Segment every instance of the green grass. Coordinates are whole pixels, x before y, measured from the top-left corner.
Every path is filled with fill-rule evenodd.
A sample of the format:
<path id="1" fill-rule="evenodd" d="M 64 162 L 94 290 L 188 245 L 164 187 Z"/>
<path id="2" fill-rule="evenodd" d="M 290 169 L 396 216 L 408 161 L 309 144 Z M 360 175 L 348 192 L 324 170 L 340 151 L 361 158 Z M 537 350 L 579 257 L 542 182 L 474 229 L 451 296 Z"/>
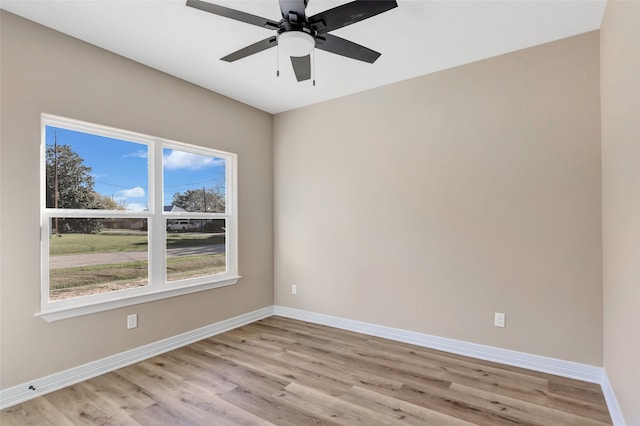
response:
<path id="1" fill-rule="evenodd" d="M 174 257 L 167 259 L 167 281 L 174 281 L 187 278 L 220 273 L 224 272 L 226 268 L 226 259 L 224 254 L 220 254 Z"/>
<path id="2" fill-rule="evenodd" d="M 147 280 L 148 270 L 148 261 L 139 261 L 137 262 L 132 262 L 113 264 L 94 265 L 81 267 L 76 267 L 51 270 L 49 275 L 50 287 L 53 290 L 79 287 L 114 282 L 131 281 L 143 281 Z"/>
<path id="3" fill-rule="evenodd" d="M 59 269 L 50 271 L 50 299 L 55 300 L 142 286 L 147 284 L 148 278 L 148 269 L 146 261 L 138 261 L 115 264 L 97 265 Z M 224 253 L 215 254 L 173 257 L 167 259 L 167 277 L 169 281 L 174 281 L 187 278 L 210 275 L 224 272 L 226 267 Z"/>
<path id="4" fill-rule="evenodd" d="M 103 253 L 129 251 L 147 251 L 147 234 L 61 234 L 61 236 L 53 235 L 50 239 L 50 255 L 57 255 L 95 253 Z"/>
<path id="5" fill-rule="evenodd" d="M 50 252 L 51 256 L 74 254 L 101 253 L 139 251 L 146 251 L 148 243 L 146 234 L 76 234 L 70 233 L 59 236 L 53 235 L 50 239 Z M 167 236 L 167 248 L 191 247 L 215 244 L 221 244 L 225 242 L 225 235 L 197 234 L 171 234 Z"/>
<path id="6" fill-rule="evenodd" d="M 121 263 L 103 264 L 50 270 L 50 299 L 56 300 L 143 286 L 148 284 L 148 263 L 146 260 Z M 63 234 L 59 237 L 54 235 L 50 240 L 50 252 L 52 256 L 98 253 L 129 252 L 146 251 L 148 245 L 146 233 L 103 233 L 101 234 Z M 171 281 L 220 273 L 225 271 L 225 254 L 220 253 L 202 255 L 171 257 L 167 258 L 167 279 Z M 198 234 L 167 234 L 167 248 L 191 247 L 225 243 L 225 235 Z"/>

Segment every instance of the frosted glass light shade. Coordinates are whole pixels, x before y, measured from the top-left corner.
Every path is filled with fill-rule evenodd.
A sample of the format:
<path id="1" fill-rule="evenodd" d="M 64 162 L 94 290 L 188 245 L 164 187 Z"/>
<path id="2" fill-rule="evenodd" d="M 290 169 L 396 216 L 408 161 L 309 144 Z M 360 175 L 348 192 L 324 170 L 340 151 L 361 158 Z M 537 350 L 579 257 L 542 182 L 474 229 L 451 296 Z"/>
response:
<path id="1" fill-rule="evenodd" d="M 301 57 L 308 55 L 312 52 L 315 45 L 315 40 L 310 34 L 300 31 L 288 31 L 279 35 L 278 40 L 278 44 L 283 52 L 288 56 Z"/>

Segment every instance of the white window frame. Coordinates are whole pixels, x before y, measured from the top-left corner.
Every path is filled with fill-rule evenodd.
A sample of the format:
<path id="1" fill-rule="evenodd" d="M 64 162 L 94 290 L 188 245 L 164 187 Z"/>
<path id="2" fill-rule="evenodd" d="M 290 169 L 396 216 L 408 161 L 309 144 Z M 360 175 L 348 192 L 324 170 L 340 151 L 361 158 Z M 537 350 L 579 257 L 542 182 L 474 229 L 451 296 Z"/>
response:
<path id="1" fill-rule="evenodd" d="M 236 154 L 113 128 L 42 113 L 41 118 L 40 200 L 41 252 L 41 311 L 36 315 L 50 322 L 73 317 L 210 289 L 235 284 L 241 278 L 238 274 L 237 224 L 237 158 Z M 46 125 L 143 144 L 149 146 L 148 171 L 148 211 L 63 209 L 46 208 Z M 51 231 L 50 218 L 61 217 L 104 218 L 123 217 L 148 219 L 148 285 L 139 287 L 54 301 L 49 301 L 49 238 Z M 180 212 L 163 212 L 163 180 L 162 165 L 164 148 L 175 149 L 191 153 L 217 157 L 225 160 L 226 205 L 224 213 Z M 179 218 L 226 219 L 226 273 L 166 282 L 166 220 Z"/>

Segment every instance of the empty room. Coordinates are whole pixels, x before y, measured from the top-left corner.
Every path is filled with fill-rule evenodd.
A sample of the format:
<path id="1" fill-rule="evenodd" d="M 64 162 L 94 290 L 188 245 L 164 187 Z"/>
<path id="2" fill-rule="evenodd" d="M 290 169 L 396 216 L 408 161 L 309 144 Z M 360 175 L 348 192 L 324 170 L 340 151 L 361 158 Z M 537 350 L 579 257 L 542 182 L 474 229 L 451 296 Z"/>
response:
<path id="1" fill-rule="evenodd" d="M 640 0 L 433 1 L 429 0 L 267 0 L 67 1 L 1 0 L 0 11 L 0 425 L 640 425 Z"/>

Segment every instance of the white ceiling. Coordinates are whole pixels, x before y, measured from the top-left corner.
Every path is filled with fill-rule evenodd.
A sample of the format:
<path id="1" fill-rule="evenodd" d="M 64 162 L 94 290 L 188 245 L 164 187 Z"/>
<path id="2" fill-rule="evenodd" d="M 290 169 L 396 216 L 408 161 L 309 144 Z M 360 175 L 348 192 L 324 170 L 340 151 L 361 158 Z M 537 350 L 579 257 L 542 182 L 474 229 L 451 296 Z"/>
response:
<path id="1" fill-rule="evenodd" d="M 373 65 L 316 50 L 316 87 L 309 81 L 297 83 L 288 58 L 280 56 L 280 77 L 276 77 L 276 49 L 270 49 L 232 63 L 219 60 L 223 56 L 269 36 L 273 31 L 217 16 L 186 6 L 183 0 L 72 0 L 2 0 L 1 8 L 169 74 L 271 113 L 281 112 L 551 41 L 599 29 L 607 0 L 504 0 L 498 1 L 398 0 L 398 8 L 331 33 L 383 53 Z M 278 21 L 281 17 L 277 0 L 208 1 Z M 335 0 L 309 0 L 307 16 L 348 2 Z"/>

